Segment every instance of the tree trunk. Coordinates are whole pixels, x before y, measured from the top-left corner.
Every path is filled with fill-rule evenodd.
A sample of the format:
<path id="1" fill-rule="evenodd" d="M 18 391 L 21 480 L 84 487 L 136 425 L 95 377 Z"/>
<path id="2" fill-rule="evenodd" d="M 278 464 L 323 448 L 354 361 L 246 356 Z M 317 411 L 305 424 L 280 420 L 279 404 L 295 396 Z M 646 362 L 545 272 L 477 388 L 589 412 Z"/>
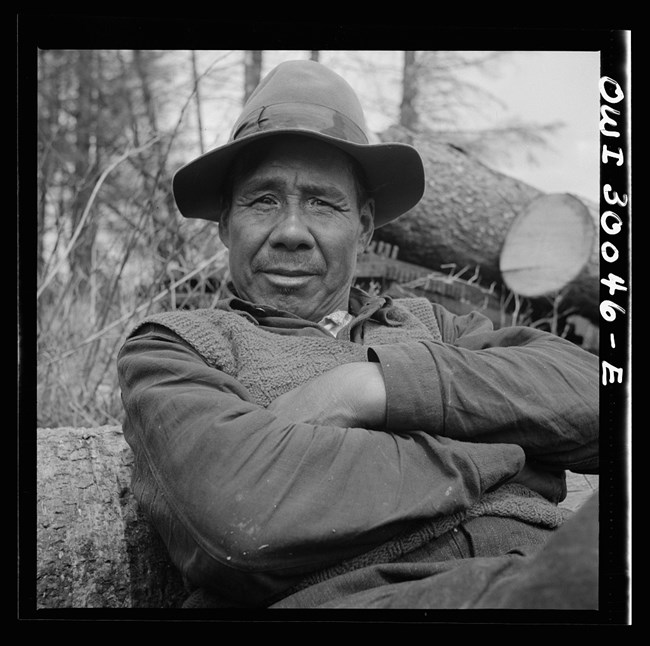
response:
<path id="1" fill-rule="evenodd" d="M 92 150 L 96 124 L 96 113 L 93 103 L 93 93 L 96 81 L 94 77 L 94 69 L 95 53 L 88 50 L 80 50 L 76 64 L 77 88 L 75 119 L 75 161 L 74 176 L 78 182 L 71 211 L 72 215 L 72 230 L 74 231 L 82 216 L 93 189 L 95 164 L 93 160 Z M 70 270 L 79 277 L 78 289 L 82 294 L 87 291 L 92 270 L 92 250 L 97 230 L 97 224 L 91 217 L 86 223 L 70 255 Z"/>
<path id="2" fill-rule="evenodd" d="M 379 137 L 385 141 L 403 141 L 414 145 L 422 155 L 427 179 L 424 197 L 417 206 L 400 218 L 377 230 L 374 239 L 399 247 L 399 259 L 440 271 L 462 273 L 464 278 L 474 275 L 478 269 L 480 283 L 487 286 L 493 284 L 502 285 L 499 260 L 506 236 L 515 218 L 535 199 L 545 194 L 541 191 L 525 183 L 491 169 L 463 151 L 449 144 L 435 143 L 431 134 L 421 135 L 399 128 L 392 128 Z M 594 236 L 596 241 L 589 260 L 579 275 L 562 291 L 562 305 L 577 310 L 579 314 L 594 322 L 598 322 L 599 276 L 599 259 L 598 236 Z M 598 207 L 594 204 L 581 200 L 587 207 L 596 227 L 599 221 Z"/>
<path id="3" fill-rule="evenodd" d="M 402 97 L 400 108 L 400 125 L 404 128 L 411 130 L 417 130 L 418 124 L 418 116 L 416 106 L 416 101 L 418 92 L 416 59 L 415 55 L 415 51 L 405 51 L 404 55 Z"/>
<path id="4" fill-rule="evenodd" d="M 168 188 L 171 184 L 171 179 L 167 170 L 167 159 L 168 149 L 160 140 L 155 142 L 152 148 L 154 152 L 153 182 L 151 186 L 151 198 L 152 202 L 150 211 L 153 225 L 153 236 L 157 258 L 164 259 L 165 263 L 173 259 L 183 259 L 185 251 L 185 239 L 181 227 L 180 221 L 176 216 L 176 208 L 172 193 Z M 160 134 L 157 122 L 157 103 L 152 88 L 151 80 L 152 54 L 143 55 L 142 50 L 133 50 L 134 64 L 139 79 L 143 105 L 147 118 L 151 135 L 155 136 Z M 159 198 L 165 205 L 166 213 L 161 212 L 156 203 Z"/>
<path id="5" fill-rule="evenodd" d="M 49 58 L 46 52 L 38 50 L 38 59 L 39 116 L 38 121 L 38 185 L 37 211 L 37 265 L 36 269 L 38 278 L 43 278 L 43 271 L 45 263 L 44 252 L 44 241 L 46 222 L 46 205 L 49 199 L 53 199 L 48 194 L 48 190 L 53 182 L 52 178 L 55 166 L 53 158 L 51 142 L 55 140 L 61 104 L 60 78 L 58 73 L 52 71 L 48 68 Z"/>
<path id="6" fill-rule="evenodd" d="M 195 91 L 194 92 L 197 121 L 197 126 L 199 142 L 199 149 L 201 154 L 204 154 L 205 148 L 203 133 L 203 128 L 201 106 L 199 78 L 197 68 L 196 51 L 192 49 L 191 56 L 192 73 Z"/>
<path id="7" fill-rule="evenodd" d="M 139 511 L 130 489 L 132 454 L 118 425 L 87 429 L 79 428 L 37 429 L 37 608 L 165 608 L 180 607 L 187 594 L 183 581 L 171 563 L 159 536 Z"/>
<path id="8" fill-rule="evenodd" d="M 262 50 L 245 50 L 244 73 L 244 95 L 243 102 L 245 103 L 251 94 L 258 85 L 261 79 L 262 61 Z"/>

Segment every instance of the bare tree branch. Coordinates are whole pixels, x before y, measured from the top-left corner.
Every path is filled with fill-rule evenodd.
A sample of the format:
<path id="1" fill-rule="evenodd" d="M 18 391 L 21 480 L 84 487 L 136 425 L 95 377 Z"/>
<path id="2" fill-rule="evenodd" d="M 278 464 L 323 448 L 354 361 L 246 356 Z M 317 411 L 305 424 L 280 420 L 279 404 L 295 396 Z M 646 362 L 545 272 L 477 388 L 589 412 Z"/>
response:
<path id="1" fill-rule="evenodd" d="M 95 185 L 74 233 L 68 245 L 64 251 L 60 259 L 37 291 L 37 300 L 58 272 L 60 268 L 67 258 L 74 247 L 74 245 L 81 232 L 90 212 L 92 205 L 99 190 L 107 177 L 122 161 L 148 147 L 157 141 L 159 137 L 155 137 L 139 148 L 127 151 L 105 169 L 102 173 Z"/>

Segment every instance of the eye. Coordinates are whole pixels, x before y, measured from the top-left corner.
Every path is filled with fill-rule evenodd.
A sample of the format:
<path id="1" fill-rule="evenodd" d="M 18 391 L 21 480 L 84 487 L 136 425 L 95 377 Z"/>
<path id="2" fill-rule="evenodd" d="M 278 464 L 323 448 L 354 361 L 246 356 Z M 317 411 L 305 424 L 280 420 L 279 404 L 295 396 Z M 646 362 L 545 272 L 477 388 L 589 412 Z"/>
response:
<path id="1" fill-rule="evenodd" d="M 254 205 L 262 207 L 269 206 L 273 206 L 278 203 L 277 199 L 273 196 L 269 194 L 265 194 L 252 200 L 250 205 Z"/>
<path id="2" fill-rule="evenodd" d="M 313 197 L 309 199 L 309 204 L 316 207 L 321 208 L 328 208 L 332 209 L 335 208 L 332 204 L 326 201 L 319 198 Z"/>

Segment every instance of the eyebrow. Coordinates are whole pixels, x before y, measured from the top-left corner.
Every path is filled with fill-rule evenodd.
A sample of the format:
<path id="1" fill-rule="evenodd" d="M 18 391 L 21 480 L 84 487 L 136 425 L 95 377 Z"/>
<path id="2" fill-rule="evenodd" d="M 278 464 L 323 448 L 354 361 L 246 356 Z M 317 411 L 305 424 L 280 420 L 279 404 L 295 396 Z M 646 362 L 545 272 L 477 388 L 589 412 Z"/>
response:
<path id="1" fill-rule="evenodd" d="M 252 177 L 241 182 L 238 189 L 241 192 L 276 190 L 285 189 L 288 183 L 284 178 L 277 176 L 269 176 L 258 178 Z M 338 199 L 350 199 L 350 196 L 336 185 L 329 183 L 300 183 L 299 189 L 302 194 L 311 194 L 327 196 Z"/>

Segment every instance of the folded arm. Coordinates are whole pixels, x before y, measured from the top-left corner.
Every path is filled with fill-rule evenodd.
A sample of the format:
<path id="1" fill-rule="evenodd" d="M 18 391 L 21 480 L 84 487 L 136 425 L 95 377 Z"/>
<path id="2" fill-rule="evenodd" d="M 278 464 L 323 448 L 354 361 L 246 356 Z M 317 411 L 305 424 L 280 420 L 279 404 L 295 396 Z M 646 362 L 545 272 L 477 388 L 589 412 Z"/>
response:
<path id="1" fill-rule="evenodd" d="M 126 414 L 124 433 L 137 458 L 134 488 L 141 503 L 156 524 L 176 564 L 194 583 L 214 588 L 233 599 L 257 603 L 292 584 L 305 574 L 370 549 L 419 521 L 445 516 L 470 506 L 489 489 L 511 478 L 523 468 L 524 458 L 520 448 L 512 445 L 476 445 L 416 432 L 406 435 L 289 420 L 286 416 L 257 405 L 238 381 L 207 365 L 193 350 L 170 332 L 151 330 L 127 341 L 120 354 L 118 369 Z"/>
<path id="2" fill-rule="evenodd" d="M 387 429 L 416 428 L 448 437 L 467 441 L 515 443 L 524 449 L 528 460 L 543 467 L 566 469 L 582 473 L 598 473 L 599 383 L 597 357 L 565 339 L 530 327 L 506 327 L 495 331 L 487 318 L 477 313 L 456 317 L 440 306 L 433 305 L 442 334 L 443 342 L 408 343 L 374 347 L 370 351 L 371 358 L 381 363 L 387 394 Z"/>
<path id="3" fill-rule="evenodd" d="M 593 473 L 598 472 L 598 365 L 596 357 L 560 337 L 527 327 L 510 327 L 495 331 L 488 320 L 480 315 L 454 316 L 437 308 L 444 342 L 410 342 L 373 346 L 368 351 L 370 363 L 357 363 L 341 366 L 280 397 L 270 408 L 290 419 L 308 422 L 328 420 L 341 425 L 355 425 L 394 432 L 422 431 L 465 441 L 480 442 L 513 443 L 523 447 L 531 464 L 548 469 Z"/>

